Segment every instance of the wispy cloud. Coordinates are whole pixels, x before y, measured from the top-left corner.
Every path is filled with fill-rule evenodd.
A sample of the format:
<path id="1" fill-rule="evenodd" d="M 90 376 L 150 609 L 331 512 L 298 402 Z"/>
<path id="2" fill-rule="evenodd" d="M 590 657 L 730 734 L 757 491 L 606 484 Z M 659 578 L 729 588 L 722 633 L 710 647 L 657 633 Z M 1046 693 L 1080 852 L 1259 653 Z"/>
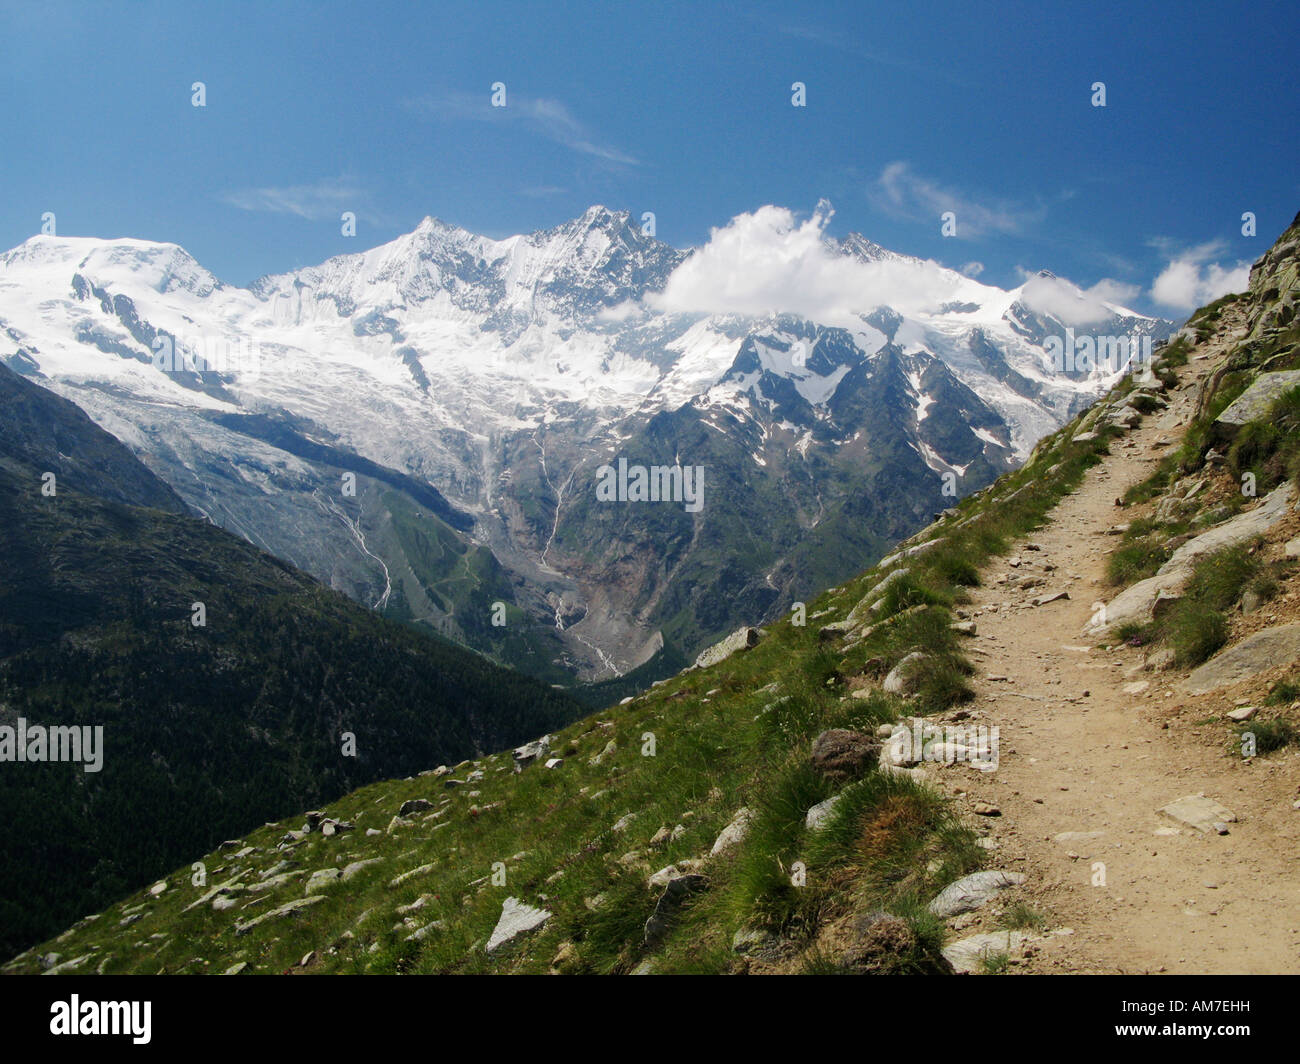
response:
<path id="1" fill-rule="evenodd" d="M 964 86 L 970 84 L 957 78 L 939 64 L 927 64 L 915 62 L 903 55 L 870 48 L 851 35 L 847 35 L 840 30 L 831 30 L 809 25 L 795 25 L 783 24 L 775 27 L 778 32 L 785 36 L 849 54 L 866 62 L 919 74 L 957 86 Z"/>
<path id="2" fill-rule="evenodd" d="M 981 202 L 958 190 L 942 186 L 913 172 L 908 162 L 894 161 L 884 167 L 876 181 L 867 190 L 873 205 L 887 214 L 910 221 L 939 223 L 940 216 L 949 210 L 956 215 L 956 238 L 972 238 L 990 233 L 1019 234 L 1029 225 L 1041 222 L 1046 215 L 1045 206 L 1028 207 L 1007 201 Z"/>
<path id="3" fill-rule="evenodd" d="M 543 137 L 581 154 L 615 166 L 640 166 L 637 158 L 606 142 L 574 115 L 562 101 L 549 98 L 530 98 L 508 93 L 505 106 L 493 107 L 486 93 L 480 96 L 463 93 L 453 93 L 440 96 L 427 96 L 405 102 L 404 106 L 417 113 L 441 121 L 477 121 L 516 125 L 535 135 Z"/>
<path id="4" fill-rule="evenodd" d="M 246 211 L 287 214 L 314 221 L 329 218 L 337 218 L 342 211 L 349 210 L 357 211 L 368 195 L 355 180 L 340 177 L 323 179 L 311 184 L 290 186 L 253 188 L 228 192 L 220 197 L 223 202 Z"/>
<path id="5" fill-rule="evenodd" d="M 1215 261 L 1226 252 L 1228 246 L 1221 240 L 1216 240 L 1179 251 L 1166 239 L 1161 238 L 1149 242 L 1163 252 L 1170 261 L 1152 282 L 1151 297 L 1158 303 L 1182 310 L 1192 310 L 1231 292 L 1243 291 L 1248 287 L 1250 264 L 1247 260 L 1230 265 Z"/>

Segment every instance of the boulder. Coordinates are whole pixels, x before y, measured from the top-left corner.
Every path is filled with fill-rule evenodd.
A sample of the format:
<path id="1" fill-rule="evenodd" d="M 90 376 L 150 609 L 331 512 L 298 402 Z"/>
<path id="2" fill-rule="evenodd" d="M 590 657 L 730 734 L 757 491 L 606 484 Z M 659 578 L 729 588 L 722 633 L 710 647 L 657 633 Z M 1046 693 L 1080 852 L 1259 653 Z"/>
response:
<path id="1" fill-rule="evenodd" d="M 1288 624 L 1259 631 L 1218 654 L 1194 670 L 1184 682 L 1183 687 L 1190 694 L 1204 694 L 1237 683 L 1280 665 L 1288 664 L 1300 657 L 1300 624 Z"/>
<path id="2" fill-rule="evenodd" d="M 806 814 L 805 821 L 806 829 L 811 832 L 821 830 L 830 819 L 834 809 L 842 797 L 842 793 L 831 797 L 809 809 Z"/>
<path id="3" fill-rule="evenodd" d="M 717 856 L 739 845 L 747 836 L 754 815 L 748 807 L 742 807 L 735 815 L 731 821 L 719 834 L 710 851 L 710 856 Z"/>
<path id="4" fill-rule="evenodd" d="M 922 651 L 913 651 L 896 664 L 883 681 L 882 688 L 886 693 L 904 695 L 909 695 L 915 691 L 926 657 Z"/>
<path id="5" fill-rule="evenodd" d="M 971 974 L 979 971 L 984 961 L 989 957 L 1001 954 L 1011 955 L 1019 951 L 1029 937 L 1020 931 L 999 931 L 969 936 L 945 946 L 941 952 L 956 974 Z"/>
<path id="6" fill-rule="evenodd" d="M 695 662 L 695 668 L 707 668 L 717 664 L 736 653 L 756 646 L 767 633 L 763 629 L 747 626 L 740 629 L 700 653 Z"/>
<path id="7" fill-rule="evenodd" d="M 504 900 L 501 914 L 485 948 L 489 955 L 512 941 L 520 935 L 536 930 L 545 924 L 552 916 L 551 912 L 530 906 L 513 897 L 509 897 Z"/>
<path id="8" fill-rule="evenodd" d="M 400 807 L 397 815 L 404 818 L 411 814 L 429 810 L 433 808 L 433 803 L 427 799 L 421 798 L 416 798 L 405 801 Z"/>
<path id="9" fill-rule="evenodd" d="M 1244 392 L 1220 414 L 1213 424 L 1211 431 L 1217 442 L 1231 441 L 1245 424 L 1266 417 L 1272 404 L 1285 392 L 1300 385 L 1300 370 L 1261 373 Z"/>
<path id="10" fill-rule="evenodd" d="M 1179 823 L 1193 828 L 1204 833 L 1217 832 L 1219 824 L 1235 822 L 1237 817 L 1229 810 L 1203 795 L 1189 795 L 1171 802 L 1159 810 L 1161 814 Z"/>
<path id="11" fill-rule="evenodd" d="M 512 757 L 516 767 L 522 769 L 537 759 L 547 757 L 550 752 L 550 734 L 539 739 L 523 745 L 512 752 Z"/>
<path id="12" fill-rule="evenodd" d="M 1128 623 L 1146 624 L 1152 620 L 1154 607 L 1161 593 L 1178 593 L 1189 578 L 1196 563 L 1210 554 L 1246 543 L 1265 533 L 1288 514 L 1296 488 L 1288 482 L 1267 495 L 1256 507 L 1204 532 L 1182 544 L 1153 576 L 1131 585 L 1091 618 L 1082 631 L 1083 636 L 1098 638 Z"/>
<path id="13" fill-rule="evenodd" d="M 980 908 L 1002 891 L 1022 884 L 1027 877 L 1022 873 L 987 870 L 968 875 L 950 884 L 930 902 L 928 908 L 935 915 L 944 919 Z"/>

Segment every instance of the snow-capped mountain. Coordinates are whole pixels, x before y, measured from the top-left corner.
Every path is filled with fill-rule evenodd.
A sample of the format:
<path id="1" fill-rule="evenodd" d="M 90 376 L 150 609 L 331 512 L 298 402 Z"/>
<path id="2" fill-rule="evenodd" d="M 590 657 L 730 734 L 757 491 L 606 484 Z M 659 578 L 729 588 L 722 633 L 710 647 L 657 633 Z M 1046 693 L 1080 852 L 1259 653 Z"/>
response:
<path id="1" fill-rule="evenodd" d="M 175 244 L 37 236 L 0 257 L 0 358 L 70 399 L 126 444 L 195 510 L 379 610 L 420 623 L 548 679 L 606 678 L 640 665 L 665 646 L 675 659 L 738 623 L 756 621 L 865 566 L 890 543 L 926 523 L 932 512 L 987 483 L 1113 381 L 1114 367 L 1057 368 L 1044 345 L 1067 330 L 1162 338 L 1173 326 L 1094 299 L 1046 273 L 1009 292 L 852 236 L 823 244 L 830 271 L 848 267 L 848 315 L 696 305 L 699 258 L 646 236 L 625 213 L 594 206 L 578 219 L 535 233 L 494 241 L 430 218 L 389 244 L 242 287 L 223 284 Z M 601 466 L 703 467 L 704 505 L 598 498 Z"/>

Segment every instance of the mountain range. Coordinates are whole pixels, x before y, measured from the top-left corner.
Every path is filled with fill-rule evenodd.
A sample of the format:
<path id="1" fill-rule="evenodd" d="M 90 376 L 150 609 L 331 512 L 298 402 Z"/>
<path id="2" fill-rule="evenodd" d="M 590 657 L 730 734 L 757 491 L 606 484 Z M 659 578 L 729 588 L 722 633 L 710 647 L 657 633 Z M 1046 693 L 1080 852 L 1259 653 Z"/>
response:
<path id="1" fill-rule="evenodd" d="M 495 241 L 431 218 L 386 245 L 238 287 L 219 280 L 179 246 L 140 241 L 35 236 L 0 259 L 0 360 L 71 401 L 130 449 L 188 508 L 386 616 L 430 630 L 554 684 L 666 675 L 737 624 L 764 622 L 866 566 L 941 510 L 1021 463 L 1035 443 L 1115 383 L 1115 367 L 1060 368 L 1049 357 L 1049 340 L 1073 329 L 1098 335 L 1166 338 L 1174 325 L 1097 299 L 1045 271 L 1006 291 L 933 263 L 890 252 L 859 235 L 818 238 L 817 265 L 844 288 L 843 310 L 768 313 L 707 289 L 708 247 L 687 253 L 650 237 L 627 213 L 598 206 L 555 228 Z M 653 469 L 703 468 L 706 503 L 700 508 L 598 499 L 599 470 L 620 460 Z"/>

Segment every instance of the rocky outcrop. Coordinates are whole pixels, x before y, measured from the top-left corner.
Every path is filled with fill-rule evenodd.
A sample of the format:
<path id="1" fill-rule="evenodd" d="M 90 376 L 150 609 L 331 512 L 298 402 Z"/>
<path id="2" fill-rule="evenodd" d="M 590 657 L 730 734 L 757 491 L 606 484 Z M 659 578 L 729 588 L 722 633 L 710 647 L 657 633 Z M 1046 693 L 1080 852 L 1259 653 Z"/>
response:
<path id="1" fill-rule="evenodd" d="M 700 653 L 695 662 L 695 668 L 707 668 L 717 664 L 736 653 L 756 646 L 767 633 L 762 629 L 754 627 L 744 627 Z"/>
<path id="2" fill-rule="evenodd" d="M 1101 637 L 1126 624 L 1145 624 L 1153 620 L 1155 603 L 1162 593 L 1178 593 L 1190 577 L 1196 563 L 1211 554 L 1247 543 L 1266 532 L 1288 515 L 1296 490 L 1293 484 L 1286 483 L 1271 492 L 1255 508 L 1201 534 L 1181 545 L 1153 576 L 1131 585 L 1092 617 L 1082 630 L 1084 637 Z"/>
<path id="3" fill-rule="evenodd" d="M 1263 630 L 1252 635 L 1212 658 L 1193 671 L 1184 683 L 1185 690 L 1191 694 L 1204 694 L 1240 682 L 1268 669 L 1287 664 L 1300 658 L 1300 624 L 1290 624 Z"/>

